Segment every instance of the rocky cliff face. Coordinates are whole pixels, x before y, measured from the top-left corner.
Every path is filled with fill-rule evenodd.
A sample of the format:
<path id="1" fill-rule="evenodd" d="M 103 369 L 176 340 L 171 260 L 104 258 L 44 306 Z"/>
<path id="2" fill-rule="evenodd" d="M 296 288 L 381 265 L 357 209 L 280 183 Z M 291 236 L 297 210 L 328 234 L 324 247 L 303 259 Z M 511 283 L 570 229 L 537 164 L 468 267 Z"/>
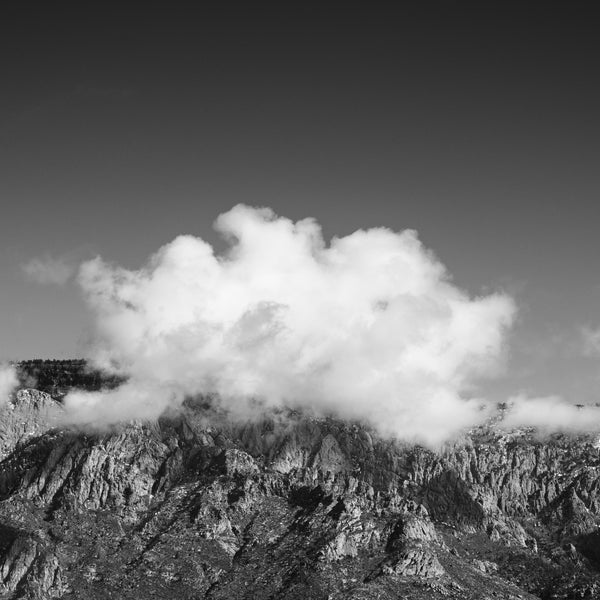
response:
<path id="1" fill-rule="evenodd" d="M 58 428 L 52 418 L 61 408 L 47 393 L 22 390 L 0 413 L 0 598 L 213 598 L 359 599 L 416 598 L 600 598 L 600 498 L 599 485 L 600 453 L 590 437 L 537 440 L 530 431 L 501 434 L 483 430 L 437 453 L 383 439 L 357 425 L 290 414 L 254 423 L 232 424 L 220 418 L 205 404 L 189 403 L 182 415 L 154 423 L 131 423 L 102 434 Z"/>

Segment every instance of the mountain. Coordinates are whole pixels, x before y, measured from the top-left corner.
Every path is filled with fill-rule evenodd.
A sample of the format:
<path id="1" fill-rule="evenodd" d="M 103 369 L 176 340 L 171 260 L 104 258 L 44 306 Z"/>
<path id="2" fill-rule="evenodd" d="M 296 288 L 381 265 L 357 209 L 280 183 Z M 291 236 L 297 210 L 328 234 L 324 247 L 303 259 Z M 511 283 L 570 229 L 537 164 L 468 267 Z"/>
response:
<path id="1" fill-rule="evenodd" d="M 504 433 L 484 427 L 437 451 L 381 438 L 361 425 L 282 412 L 256 422 L 231 423 L 205 400 L 187 401 L 181 412 L 154 422 L 124 424 L 109 431 L 82 431 L 60 425 L 61 403 L 43 390 L 21 389 L 0 411 L 0 598 L 179 599 L 435 599 L 600 598 L 600 450 L 593 436 L 537 438 L 531 429 Z"/>

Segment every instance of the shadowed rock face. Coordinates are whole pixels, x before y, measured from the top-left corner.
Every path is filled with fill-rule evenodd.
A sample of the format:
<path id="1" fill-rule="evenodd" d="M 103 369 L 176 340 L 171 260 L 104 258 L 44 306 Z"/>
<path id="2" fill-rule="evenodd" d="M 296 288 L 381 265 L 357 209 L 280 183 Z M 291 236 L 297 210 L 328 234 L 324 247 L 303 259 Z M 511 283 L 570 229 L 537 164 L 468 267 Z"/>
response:
<path id="1" fill-rule="evenodd" d="M 188 405 L 182 415 L 156 423 L 128 424 L 101 435 L 48 427 L 60 406 L 46 393 L 21 390 L 10 404 L 0 408 L 0 598 L 299 598 L 331 599 L 444 598 L 592 598 L 600 596 L 598 533 L 600 506 L 598 479 L 600 456 L 591 439 L 559 437 L 539 442 L 523 431 L 501 436 L 482 430 L 438 452 L 380 439 L 372 432 L 352 424 L 294 416 L 236 425 L 217 418 L 206 405 Z"/>

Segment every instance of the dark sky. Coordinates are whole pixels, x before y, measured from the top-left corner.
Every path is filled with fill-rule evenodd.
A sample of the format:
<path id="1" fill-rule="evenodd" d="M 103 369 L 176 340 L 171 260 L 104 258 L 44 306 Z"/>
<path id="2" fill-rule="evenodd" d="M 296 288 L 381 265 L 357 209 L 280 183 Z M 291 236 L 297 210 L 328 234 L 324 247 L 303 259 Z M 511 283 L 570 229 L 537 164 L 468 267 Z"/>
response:
<path id="1" fill-rule="evenodd" d="M 81 353 L 87 336 L 85 308 L 74 283 L 41 286 L 24 278 L 22 265 L 34 257 L 52 256 L 74 263 L 98 254 L 127 267 L 139 267 L 150 253 L 179 233 L 191 233 L 215 242 L 211 223 L 237 202 L 267 206 L 290 218 L 316 217 L 329 237 L 380 224 L 396 230 L 412 227 L 447 266 L 458 284 L 475 294 L 501 288 L 515 295 L 521 314 L 511 339 L 510 374 L 496 383 L 497 393 L 522 388 L 538 393 L 572 393 L 594 397 L 600 360 L 584 353 L 580 329 L 600 326 L 599 220 L 598 216 L 600 128 L 599 21 L 582 3 L 564 3 L 557 9 L 541 3 L 475 3 L 449 2 L 404 3 L 390 12 L 363 2 L 362 7 L 312 8 L 306 3 L 280 3 L 279 8 L 221 3 L 223 8 L 185 13 L 165 4 L 163 10 L 104 8 L 80 13 L 57 9 L 4 15 L 0 40 L 0 184 L 1 214 L 0 358 L 76 356 Z"/>

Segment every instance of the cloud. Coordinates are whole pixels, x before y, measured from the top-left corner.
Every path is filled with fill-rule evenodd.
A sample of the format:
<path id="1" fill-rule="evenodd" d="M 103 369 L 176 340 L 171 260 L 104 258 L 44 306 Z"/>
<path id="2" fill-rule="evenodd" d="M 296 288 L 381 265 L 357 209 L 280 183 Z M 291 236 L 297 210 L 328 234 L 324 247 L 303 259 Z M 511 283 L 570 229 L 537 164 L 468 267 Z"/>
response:
<path id="1" fill-rule="evenodd" d="M 0 406 L 4 405 L 15 388 L 18 386 L 19 382 L 16 370 L 14 366 L 9 364 L 0 364 Z"/>
<path id="2" fill-rule="evenodd" d="M 545 433 L 561 431 L 566 432 L 591 432 L 600 430 L 600 407 L 588 405 L 578 405 L 570 404 L 559 396 L 531 397 L 522 394 L 510 398 L 506 415 L 502 423 L 502 427 L 510 430 L 520 426 L 533 427 Z"/>
<path id="3" fill-rule="evenodd" d="M 94 317 L 96 343 L 93 354 L 96 365 L 129 376 L 128 384 L 106 393 L 74 392 L 64 400 L 72 421 L 105 423 L 132 418 L 152 418 L 191 395 L 209 395 L 234 416 L 246 418 L 277 407 L 299 408 L 368 422 L 385 435 L 435 444 L 482 420 L 490 413 L 486 403 L 471 396 L 476 380 L 495 374 L 501 366 L 506 334 L 516 312 L 513 300 L 500 292 L 473 298 L 453 284 L 444 266 L 421 244 L 415 231 L 394 232 L 384 228 L 360 230 L 325 244 L 319 225 L 312 218 L 294 222 L 276 215 L 269 209 L 239 205 L 219 217 L 214 226 L 229 243 L 228 253 L 219 257 L 203 239 L 183 235 L 162 248 L 140 270 L 130 270 L 95 259 L 81 264 L 78 279 Z"/>
<path id="4" fill-rule="evenodd" d="M 55 258 L 48 256 L 33 258 L 26 263 L 22 265 L 23 272 L 30 281 L 41 284 L 48 284 L 63 285 L 74 275 L 76 268 L 64 259 L 60 258 Z"/>
<path id="5" fill-rule="evenodd" d="M 600 328 L 596 327 L 596 328 L 589 326 L 585 326 L 581 329 L 581 333 L 583 348 L 583 352 L 584 356 L 600 356 Z"/>

